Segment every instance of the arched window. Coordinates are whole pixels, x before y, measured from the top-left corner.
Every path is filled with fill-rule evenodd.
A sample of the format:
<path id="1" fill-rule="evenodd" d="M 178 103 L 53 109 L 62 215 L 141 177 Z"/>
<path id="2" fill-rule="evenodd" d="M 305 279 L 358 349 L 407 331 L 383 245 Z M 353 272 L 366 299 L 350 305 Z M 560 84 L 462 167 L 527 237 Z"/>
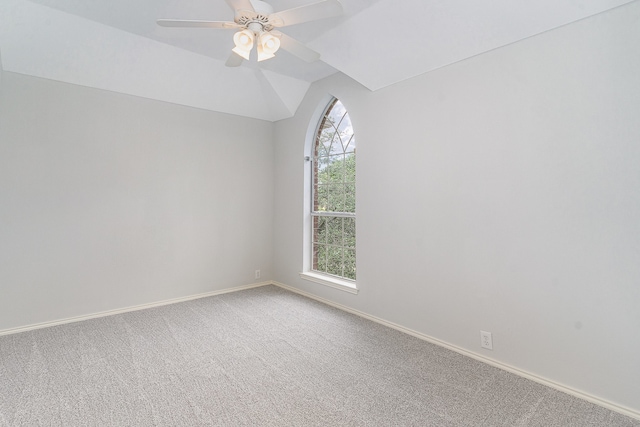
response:
<path id="1" fill-rule="evenodd" d="M 334 98 L 329 104 L 319 122 L 311 152 L 311 206 L 310 211 L 311 221 L 310 240 L 311 246 L 310 272 L 335 278 L 350 287 L 355 288 L 356 272 L 356 142 L 351 121 L 345 107 L 339 100 Z"/>

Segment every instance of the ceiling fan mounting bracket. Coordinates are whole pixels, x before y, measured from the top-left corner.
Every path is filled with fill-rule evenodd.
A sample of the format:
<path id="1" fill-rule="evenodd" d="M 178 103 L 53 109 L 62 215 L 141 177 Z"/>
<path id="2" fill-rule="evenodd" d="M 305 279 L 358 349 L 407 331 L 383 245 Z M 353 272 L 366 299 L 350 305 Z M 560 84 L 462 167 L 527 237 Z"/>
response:
<path id="1" fill-rule="evenodd" d="M 255 24 L 260 25 L 260 30 L 265 32 L 271 31 L 274 27 L 269 20 L 269 16 L 262 14 L 250 11 L 238 11 L 234 20 L 237 24 L 243 27 L 251 30 L 255 32 L 256 25 L 252 25 Z"/>

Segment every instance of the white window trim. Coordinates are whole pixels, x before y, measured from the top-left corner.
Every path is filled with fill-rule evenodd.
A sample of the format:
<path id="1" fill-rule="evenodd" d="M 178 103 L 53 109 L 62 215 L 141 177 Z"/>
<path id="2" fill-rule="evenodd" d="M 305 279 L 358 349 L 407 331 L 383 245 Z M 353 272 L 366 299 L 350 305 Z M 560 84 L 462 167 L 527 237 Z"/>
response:
<path id="1" fill-rule="evenodd" d="M 309 281 L 353 294 L 358 294 L 358 290 L 356 281 L 317 272 L 311 269 L 311 255 L 312 251 L 311 226 L 312 217 L 311 213 L 313 185 L 311 178 L 313 163 L 311 160 L 319 123 L 327 108 L 334 96 L 327 94 L 317 107 L 310 121 L 306 136 L 305 147 L 305 151 L 304 186 L 305 190 L 304 201 L 306 213 L 304 223 L 303 267 L 303 271 L 299 274 L 301 278 Z M 355 214 L 351 213 L 338 214 L 332 213 L 335 216 L 355 217 Z"/>
<path id="2" fill-rule="evenodd" d="M 344 291 L 350 293 L 354 294 L 358 294 L 358 289 L 356 286 L 356 282 L 342 278 L 332 276 L 325 274 L 321 274 L 313 271 L 309 271 L 300 273 L 300 277 L 303 279 L 320 284 Z"/>

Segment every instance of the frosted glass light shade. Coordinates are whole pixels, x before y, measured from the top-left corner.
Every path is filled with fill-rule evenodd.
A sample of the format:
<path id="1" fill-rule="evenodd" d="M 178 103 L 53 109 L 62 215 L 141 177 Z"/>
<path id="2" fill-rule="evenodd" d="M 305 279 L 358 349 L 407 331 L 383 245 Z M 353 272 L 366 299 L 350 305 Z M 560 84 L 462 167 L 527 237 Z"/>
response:
<path id="1" fill-rule="evenodd" d="M 235 47 L 231 50 L 236 53 L 248 61 L 250 58 L 250 53 L 253 46 L 255 36 L 252 31 L 246 29 L 236 33 L 234 36 Z"/>
<path id="2" fill-rule="evenodd" d="M 280 40 L 276 37 L 271 34 L 267 33 L 262 33 L 259 38 L 258 47 L 258 61 L 262 61 L 268 59 L 273 58 L 275 53 L 280 47 Z"/>
<path id="3" fill-rule="evenodd" d="M 258 58 L 258 62 L 263 61 L 274 57 L 276 56 L 272 53 L 265 52 L 261 45 L 260 44 L 257 46 Z"/>

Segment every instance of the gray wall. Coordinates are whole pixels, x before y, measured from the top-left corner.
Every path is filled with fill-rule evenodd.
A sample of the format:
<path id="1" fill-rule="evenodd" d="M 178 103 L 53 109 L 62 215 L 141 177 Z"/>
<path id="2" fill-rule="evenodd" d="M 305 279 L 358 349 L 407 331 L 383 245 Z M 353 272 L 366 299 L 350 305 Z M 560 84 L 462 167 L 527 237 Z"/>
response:
<path id="1" fill-rule="evenodd" d="M 635 3 L 432 72 L 372 93 L 340 74 L 314 84 L 294 118 L 278 122 L 275 129 L 275 278 L 280 282 L 395 323 L 640 412 L 640 148 L 640 3 Z M 337 96 L 350 111 L 358 143 L 357 231 L 359 296 L 299 279 L 302 263 L 303 183 L 303 148 L 308 127 L 321 100 L 329 94 Z M 494 351 L 480 349 L 479 330 L 493 332 Z"/>
<path id="2" fill-rule="evenodd" d="M 2 52 L 0 48 L 0 99 L 2 96 L 2 83 L 4 71 L 3 67 L 2 58 Z"/>
<path id="3" fill-rule="evenodd" d="M 272 123 L 211 112 L 4 72 L 0 114 L 0 330 L 255 283 L 254 269 L 262 269 L 262 280 L 271 279 L 273 179 Z"/>

